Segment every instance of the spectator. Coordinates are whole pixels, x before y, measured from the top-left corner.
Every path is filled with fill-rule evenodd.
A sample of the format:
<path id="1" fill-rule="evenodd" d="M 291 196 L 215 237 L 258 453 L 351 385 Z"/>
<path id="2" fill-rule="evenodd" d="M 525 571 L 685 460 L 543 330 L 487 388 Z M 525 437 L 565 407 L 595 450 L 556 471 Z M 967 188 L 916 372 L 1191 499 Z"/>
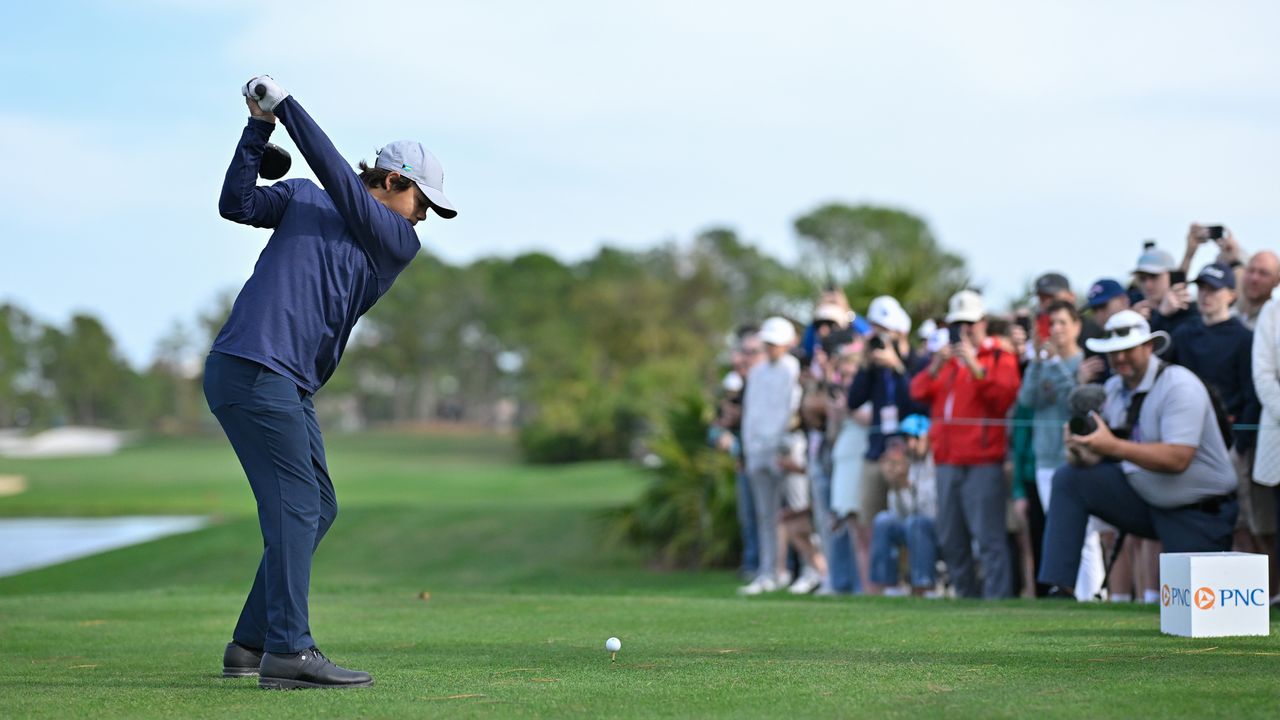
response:
<path id="1" fill-rule="evenodd" d="M 1023 379 L 1018 398 L 1019 403 L 1031 407 L 1034 412 L 1033 444 L 1036 458 L 1035 483 L 1043 511 L 1048 514 L 1053 473 L 1067 461 L 1062 430 L 1070 416 L 1068 396 L 1076 384 L 1076 376 L 1084 355 L 1078 343 L 1081 326 L 1078 313 L 1073 304 L 1063 301 L 1056 301 L 1047 308 L 1050 322 L 1048 337 L 1040 346 Z M 1078 600 L 1091 600 L 1103 584 L 1104 566 L 1097 523 L 1086 534 L 1079 573 L 1074 586 Z"/>
<path id="2" fill-rule="evenodd" d="M 1006 490 L 1003 477 L 1003 464 L 1007 443 L 1004 421 L 1020 387 L 1016 358 L 987 336 L 983 300 L 975 291 L 963 290 L 951 298 L 946 322 L 956 329 L 957 341 L 938 350 L 926 370 L 915 375 L 909 387 L 913 400 L 929 404 L 932 426 L 930 438 L 934 449 L 938 494 L 938 531 L 943 557 L 949 568 L 958 595 L 965 597 L 1003 598 L 1011 595 L 1012 583 L 1009 550 L 1006 540 Z M 984 577 L 980 592 L 971 547 L 976 541 Z"/>
<path id="3" fill-rule="evenodd" d="M 755 508 L 759 554 L 759 574 L 752 582 L 738 590 L 741 594 L 754 595 L 779 589 L 778 562 L 778 525 L 784 476 L 776 451 L 786 442 L 793 413 L 798 409 L 800 399 L 799 362 L 789 351 L 796 343 L 795 327 L 786 318 L 772 317 L 763 322 L 758 337 L 764 344 L 765 360 L 752 368 L 747 378 L 743 403 L 742 440 L 747 475 Z"/>
<path id="4" fill-rule="evenodd" d="M 1034 326 L 1035 334 L 1031 339 L 1033 348 L 1037 348 L 1048 339 L 1049 325 L 1048 308 L 1056 301 L 1067 302 L 1074 306 L 1077 304 L 1077 297 L 1071 289 L 1069 281 L 1064 275 L 1054 272 L 1042 274 L 1036 281 L 1035 289 L 1039 304 Z M 1080 337 L 1081 341 L 1101 336 L 1101 327 L 1090 318 L 1084 317 L 1081 321 L 1082 325 Z"/>
<path id="5" fill-rule="evenodd" d="M 1256 392 L 1262 408 L 1252 475 L 1255 484 L 1272 487 L 1273 493 L 1271 514 L 1265 514 L 1265 502 L 1261 501 L 1261 493 L 1253 492 L 1252 497 L 1258 500 L 1253 509 L 1258 521 L 1263 524 L 1269 519 L 1271 525 L 1261 525 L 1260 530 L 1269 530 L 1273 537 L 1280 539 L 1278 510 L 1280 510 L 1280 302 L 1273 300 L 1264 305 L 1257 322 L 1252 350 L 1252 375 Z M 1280 557 L 1280 547 L 1271 549 L 1273 561 Z M 1280 594 L 1273 597 L 1273 604 L 1280 600 Z"/>
<path id="6" fill-rule="evenodd" d="M 1116 374 L 1105 383 L 1106 397 L 1102 412 L 1091 415 L 1098 427 L 1085 435 L 1067 434 L 1066 445 L 1073 462 L 1054 474 L 1040 581 L 1056 587 L 1055 596 L 1069 597 L 1073 593 L 1089 514 L 1096 515 L 1124 532 L 1161 541 L 1167 552 L 1228 551 L 1237 514 L 1236 477 L 1206 388 L 1189 370 L 1155 359 L 1156 345 L 1169 342 L 1167 332 L 1152 332 L 1146 319 L 1134 311 L 1121 311 L 1108 319 L 1105 338 L 1088 342 L 1093 350 L 1106 353 Z"/>
<path id="7" fill-rule="evenodd" d="M 801 560 L 801 571 L 788 589 L 792 594 L 809 594 L 818 588 L 827 573 L 826 561 L 821 551 L 814 546 L 812 541 L 814 529 L 812 524 L 810 486 L 808 471 L 809 439 L 797 418 L 793 431 L 779 449 L 779 465 L 785 474 L 784 487 L 785 508 L 782 512 L 782 535 L 786 544 L 795 550 Z M 779 577 L 786 576 L 785 568 L 780 566 L 776 573 Z M 785 558 L 779 555 L 779 563 Z"/>
<path id="8" fill-rule="evenodd" d="M 1272 251 L 1260 251 L 1252 256 L 1244 267 L 1242 282 L 1243 287 L 1239 297 L 1232 309 L 1233 315 L 1238 318 L 1250 329 L 1254 329 L 1264 306 L 1271 298 L 1277 286 L 1280 286 L 1280 258 Z"/>
<path id="9" fill-rule="evenodd" d="M 1100 328 L 1105 325 L 1108 319 L 1117 312 L 1130 308 L 1130 298 L 1124 287 L 1116 280 L 1109 278 L 1101 278 L 1091 286 L 1083 309 L 1087 309 L 1094 325 Z M 1110 376 L 1110 369 L 1106 363 L 1105 355 L 1094 353 L 1086 348 L 1084 357 L 1078 370 L 1077 379 L 1078 384 L 1083 384 L 1101 382 Z M 1101 337 L 1100 332 L 1089 337 Z M 1089 339 L 1082 336 L 1082 341 Z"/>
<path id="10" fill-rule="evenodd" d="M 724 426 L 730 439 L 725 441 L 735 460 L 735 487 L 738 517 L 743 549 L 739 575 L 748 581 L 758 574 L 759 565 L 758 532 L 755 521 L 755 510 L 746 473 L 741 443 L 742 400 L 745 388 L 745 381 L 751 370 L 763 359 L 764 349 L 754 326 L 744 326 L 738 330 L 738 340 L 732 355 L 732 369 L 723 381 L 724 391 L 735 407 L 728 408 L 727 416 L 729 420 Z"/>
<path id="11" fill-rule="evenodd" d="M 1153 242 L 1148 241 L 1133 273 L 1135 280 L 1141 288 L 1144 298 L 1133 305 L 1133 309 L 1147 319 L 1153 329 L 1172 333 L 1179 325 L 1195 317 L 1195 313 L 1183 270 L 1181 278 L 1173 278 L 1172 273 L 1177 270 L 1169 253 L 1156 247 Z"/>
<path id="12" fill-rule="evenodd" d="M 908 369 L 916 363 L 908 339 L 912 321 L 895 298 L 881 295 L 872 301 L 867 316 L 875 334 L 869 341 L 864 364 L 855 377 L 848 393 L 848 406 L 851 411 L 871 402 L 871 421 L 861 474 L 857 511 L 852 518 L 859 564 L 864 574 L 864 591 L 875 595 L 880 589 L 869 576 L 872 519 L 887 507 L 888 488 L 878 461 L 884 450 L 885 437 L 898 432 L 899 418 L 915 413 L 915 406 L 910 396 Z"/>
<path id="13" fill-rule="evenodd" d="M 1187 245 L 1181 269 L 1185 272 L 1189 270 L 1193 257 L 1212 238 L 1219 249 L 1215 262 L 1230 267 L 1236 275 L 1236 285 L 1242 289 L 1232 310 L 1233 315 L 1240 318 L 1249 329 L 1253 329 L 1259 314 L 1280 281 L 1280 259 L 1272 251 L 1261 251 L 1250 258 L 1247 264 L 1243 261 L 1243 253 L 1229 228 L 1218 226 L 1217 232 L 1211 234 L 1210 227 L 1192 224 L 1188 234 Z M 1220 237 L 1211 238 L 1215 234 Z"/>
<path id="14" fill-rule="evenodd" d="M 887 588 L 897 587 L 900 566 L 899 551 L 905 547 L 908 555 L 910 591 L 917 596 L 926 595 L 936 587 L 937 540 L 934 526 L 937 510 L 936 479 L 928 442 L 929 420 L 919 414 L 906 417 L 900 427 L 900 434 L 889 437 L 881 457 L 882 471 L 890 486 L 887 508 L 875 516 L 871 550 L 871 577 L 874 582 Z"/>
<path id="15" fill-rule="evenodd" d="M 1172 346 L 1164 359 L 1183 366 L 1195 373 L 1221 400 L 1233 423 L 1257 425 L 1260 411 L 1252 380 L 1252 353 L 1253 333 L 1238 319 L 1231 315 L 1235 297 L 1235 275 L 1229 265 L 1214 263 L 1203 268 L 1196 280 L 1199 321 L 1185 324 L 1173 335 Z M 1275 532 L 1254 516 L 1254 484 L 1251 480 L 1253 455 L 1256 434 L 1252 431 L 1234 432 L 1231 453 L 1240 483 L 1239 488 L 1240 516 L 1237 531 L 1237 544 L 1242 550 L 1266 553 L 1271 543 L 1270 538 L 1259 538 L 1259 534 L 1266 535 Z M 1270 521 L 1274 512 L 1270 489 L 1259 487 L 1258 501 Z"/>
<path id="16" fill-rule="evenodd" d="M 815 486 L 815 520 L 818 524 L 828 565 L 828 576 L 818 595 L 843 594 L 860 591 L 865 587 L 858 575 L 851 532 L 844 518 L 856 508 L 862 460 L 866 449 L 870 410 L 850 412 L 846 404 L 849 386 L 863 362 L 866 342 L 860 337 L 855 337 L 852 342 L 840 347 L 833 367 L 828 405 L 827 428 L 822 444 L 824 460 L 822 474 L 812 476 L 826 481 L 825 487 Z"/>

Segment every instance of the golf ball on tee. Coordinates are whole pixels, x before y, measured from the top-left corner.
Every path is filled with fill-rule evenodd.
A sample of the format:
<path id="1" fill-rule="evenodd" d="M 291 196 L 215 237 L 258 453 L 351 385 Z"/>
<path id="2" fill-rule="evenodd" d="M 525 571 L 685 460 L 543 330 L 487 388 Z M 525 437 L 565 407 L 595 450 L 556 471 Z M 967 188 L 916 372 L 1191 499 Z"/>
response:
<path id="1" fill-rule="evenodd" d="M 615 652 L 619 651 L 621 647 L 621 643 L 619 639 L 615 637 L 610 637 L 605 644 L 606 650 L 610 652 Z"/>

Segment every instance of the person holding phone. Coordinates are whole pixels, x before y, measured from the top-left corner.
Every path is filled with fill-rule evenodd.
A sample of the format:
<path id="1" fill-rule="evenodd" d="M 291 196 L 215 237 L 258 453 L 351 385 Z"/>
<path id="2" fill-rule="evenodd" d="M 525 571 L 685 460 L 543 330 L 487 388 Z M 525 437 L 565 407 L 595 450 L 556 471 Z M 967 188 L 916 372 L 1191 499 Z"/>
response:
<path id="1" fill-rule="evenodd" d="M 951 297 L 946 320 L 956 341 L 936 352 L 927 368 L 913 376 L 909 387 L 912 400 L 929 406 L 938 492 L 938 536 L 958 597 L 1008 598 L 1013 591 L 1010 554 L 1006 538 L 1006 508 L 1008 492 L 1005 488 L 1003 466 L 1008 444 L 1005 419 L 1016 398 L 1020 385 L 1017 359 L 994 338 L 987 335 L 987 320 L 982 296 L 971 290 L 963 290 Z M 975 540 L 983 571 L 983 586 L 978 586 L 975 559 L 971 548 Z"/>
<path id="2" fill-rule="evenodd" d="M 1158 248 L 1153 241 L 1147 241 L 1133 273 L 1134 278 L 1143 292 L 1143 300 L 1134 304 L 1132 309 L 1147 319 L 1153 329 L 1171 334 L 1184 323 L 1195 319 L 1198 315 L 1187 284 L 1185 270 L 1175 265 L 1172 257 L 1168 252 Z"/>

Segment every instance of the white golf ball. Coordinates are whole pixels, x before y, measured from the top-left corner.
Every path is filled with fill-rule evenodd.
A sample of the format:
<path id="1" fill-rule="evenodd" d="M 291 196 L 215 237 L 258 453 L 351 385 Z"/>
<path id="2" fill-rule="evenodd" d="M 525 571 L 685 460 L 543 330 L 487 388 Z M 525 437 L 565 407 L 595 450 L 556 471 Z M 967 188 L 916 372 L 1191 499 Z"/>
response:
<path id="1" fill-rule="evenodd" d="M 621 646 L 621 641 L 615 637 L 610 637 L 605 644 L 606 650 L 610 652 L 616 652 L 620 650 Z"/>

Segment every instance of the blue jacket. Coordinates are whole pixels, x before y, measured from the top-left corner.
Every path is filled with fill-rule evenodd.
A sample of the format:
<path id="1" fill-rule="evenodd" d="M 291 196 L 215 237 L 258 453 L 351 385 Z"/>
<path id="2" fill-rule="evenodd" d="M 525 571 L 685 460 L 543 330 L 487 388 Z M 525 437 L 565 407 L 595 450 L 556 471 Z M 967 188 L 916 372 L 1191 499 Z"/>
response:
<path id="1" fill-rule="evenodd" d="M 307 179 L 291 179 L 260 187 L 255 180 L 263 151 L 275 124 L 252 118 L 243 132 L 226 175 L 219 202 L 221 216 L 242 224 L 274 229 L 249 278 L 236 299 L 229 318 L 213 344 L 212 350 L 253 360 L 291 379 L 308 392 L 315 393 L 335 371 L 356 321 L 373 306 L 420 251 L 420 244 L 410 222 L 377 201 L 305 110 L 290 95 L 274 109 L 276 115 L 324 188 Z"/>

